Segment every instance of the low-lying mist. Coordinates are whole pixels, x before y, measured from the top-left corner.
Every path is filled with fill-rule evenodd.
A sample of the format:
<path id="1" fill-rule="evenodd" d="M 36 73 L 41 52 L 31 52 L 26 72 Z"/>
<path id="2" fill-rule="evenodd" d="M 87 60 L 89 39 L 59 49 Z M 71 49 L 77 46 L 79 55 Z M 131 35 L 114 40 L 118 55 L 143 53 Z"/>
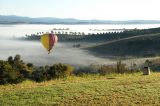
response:
<path id="1" fill-rule="evenodd" d="M 6 59 L 10 56 L 14 56 L 13 57 L 17 54 L 20 54 L 22 59 L 26 62 L 30 62 L 37 66 L 41 66 L 50 65 L 57 63 L 61 63 L 68 64 L 76 66 L 87 66 L 92 64 L 95 65 L 102 64 L 106 64 L 110 65 L 112 64 L 116 64 L 117 60 L 111 60 L 106 58 L 102 58 L 95 56 L 84 50 L 76 48 L 73 48 L 73 43 L 57 43 L 57 44 L 52 50 L 50 54 L 48 54 L 48 53 L 40 42 L 30 41 L 9 40 L 2 40 L 1 38 L 0 43 L 0 60 L 8 60 Z M 139 65 L 145 62 L 146 59 L 153 59 L 151 58 L 141 58 L 137 59 L 133 59 L 123 60 L 123 64 L 124 63 L 128 66 L 135 64 Z"/>
<path id="2" fill-rule="evenodd" d="M 108 59 L 99 58 L 94 56 L 83 50 L 77 48 L 73 48 L 72 43 L 57 43 L 57 44 L 52 50 L 50 54 L 48 54 L 48 53 L 40 42 L 31 41 L 27 41 L 9 40 L 0 40 L 1 43 L 0 48 L 0 58 L 1 60 L 5 60 L 10 56 L 15 56 L 16 54 L 20 54 L 22 58 L 25 62 L 30 62 L 37 66 L 44 65 L 50 65 L 56 63 L 63 63 L 78 66 L 86 66 L 92 64 L 101 64 L 106 63 L 111 64 L 115 62 Z"/>

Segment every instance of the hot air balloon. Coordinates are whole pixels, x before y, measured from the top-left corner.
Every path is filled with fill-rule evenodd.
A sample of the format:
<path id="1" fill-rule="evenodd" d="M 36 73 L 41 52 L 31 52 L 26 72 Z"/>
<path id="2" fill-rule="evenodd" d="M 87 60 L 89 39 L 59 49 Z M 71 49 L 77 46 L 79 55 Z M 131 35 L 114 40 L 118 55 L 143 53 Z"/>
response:
<path id="1" fill-rule="evenodd" d="M 52 31 L 51 33 L 47 33 L 42 35 L 41 38 L 41 42 L 46 49 L 47 49 L 48 53 L 49 54 L 53 47 L 54 45 L 55 47 L 56 42 L 57 44 L 58 38 Z"/>

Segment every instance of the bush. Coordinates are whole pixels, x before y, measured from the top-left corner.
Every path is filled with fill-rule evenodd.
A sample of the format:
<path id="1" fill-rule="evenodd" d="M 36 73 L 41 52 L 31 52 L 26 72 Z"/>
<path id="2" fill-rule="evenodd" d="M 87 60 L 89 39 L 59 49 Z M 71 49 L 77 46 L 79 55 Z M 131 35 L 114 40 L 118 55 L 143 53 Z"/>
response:
<path id="1" fill-rule="evenodd" d="M 34 72 L 33 70 L 32 76 L 32 80 L 34 80 L 38 82 L 40 82 L 45 81 L 49 79 L 47 72 L 44 67 L 40 66 L 42 67 L 37 68 Z"/>
<path id="2" fill-rule="evenodd" d="M 131 70 L 127 68 L 125 64 L 120 61 L 122 60 L 117 61 L 117 63 L 115 66 L 111 65 L 113 66 L 109 65 L 111 66 L 107 65 L 102 65 L 100 69 L 98 71 L 100 75 L 110 74 L 111 73 L 116 73 L 120 74 L 133 72 L 137 72 L 138 68 L 137 70 L 133 69 L 135 70 L 131 69 Z"/>
<path id="3" fill-rule="evenodd" d="M 91 64 L 91 65 L 83 67 L 81 67 L 74 71 L 74 74 L 78 76 L 81 76 L 85 74 L 94 74 L 98 73 L 98 71 L 100 67 L 101 66 L 97 65 Z"/>
<path id="4" fill-rule="evenodd" d="M 23 81 L 24 79 L 20 72 L 16 70 L 14 70 L 14 69 L 8 62 L 4 61 L 0 61 L 0 84 L 14 83 L 18 83 Z"/>
<path id="5" fill-rule="evenodd" d="M 149 68 L 153 71 L 157 71 L 160 72 L 160 59 L 153 59 L 151 60 L 146 60 L 144 64 L 143 63 L 142 67 L 151 67 Z"/>
<path id="6" fill-rule="evenodd" d="M 121 60 L 119 60 L 116 65 L 116 71 L 117 73 L 121 73 L 121 74 L 126 72 L 127 68 L 126 70 L 125 64 L 122 63 Z"/>
<path id="7" fill-rule="evenodd" d="M 92 72 L 91 68 L 87 67 L 82 67 L 74 71 L 74 74 L 77 76 L 82 76 L 86 74 L 91 74 Z"/>
<path id="8" fill-rule="evenodd" d="M 16 55 L 14 58 L 13 63 L 13 65 L 12 65 L 14 69 L 18 71 L 22 74 L 24 78 L 30 78 L 31 74 L 33 70 L 33 64 L 31 63 L 26 64 L 22 61 L 24 60 L 21 60 L 21 56 L 20 55 Z"/>
<path id="9" fill-rule="evenodd" d="M 33 70 L 33 65 L 32 63 L 28 63 L 27 66 L 23 61 L 22 59 L 21 61 L 21 57 L 20 55 L 16 55 L 14 58 L 11 56 L 9 56 L 7 61 L 0 61 L 0 84 L 13 83 L 17 83 L 21 82 L 27 78 L 30 78 L 31 74 Z"/>
<path id="10" fill-rule="evenodd" d="M 8 60 L 6 61 L 0 61 L 0 84 L 13 83 L 17 83 L 21 82 L 27 78 L 30 78 L 38 82 L 44 81 L 57 78 L 64 78 L 72 74 L 74 68 L 72 66 L 63 64 L 55 64 L 51 66 L 49 66 L 34 68 L 33 64 L 31 63 L 25 64 L 22 59 L 21 61 L 21 56 L 19 55 L 17 55 L 13 58 L 12 56 L 8 57 Z M 34 70 L 36 71 L 33 71 Z"/>
<path id="11" fill-rule="evenodd" d="M 55 64 L 51 66 L 40 67 L 35 69 L 37 70 L 33 71 L 32 75 L 32 79 L 38 82 L 40 82 L 53 79 L 60 78 L 64 78 L 72 74 L 74 68 L 72 66 L 61 64 Z"/>
<path id="12" fill-rule="evenodd" d="M 59 64 L 55 64 L 50 67 L 47 71 L 47 72 L 50 76 L 52 79 L 59 78 L 63 78 L 68 76 L 72 74 L 74 68 L 72 66 L 68 65 L 65 65 L 60 63 Z"/>
<path id="13" fill-rule="evenodd" d="M 98 71 L 100 75 L 104 75 L 112 73 L 115 73 L 115 67 L 113 66 L 106 65 L 102 65 L 100 69 Z"/>

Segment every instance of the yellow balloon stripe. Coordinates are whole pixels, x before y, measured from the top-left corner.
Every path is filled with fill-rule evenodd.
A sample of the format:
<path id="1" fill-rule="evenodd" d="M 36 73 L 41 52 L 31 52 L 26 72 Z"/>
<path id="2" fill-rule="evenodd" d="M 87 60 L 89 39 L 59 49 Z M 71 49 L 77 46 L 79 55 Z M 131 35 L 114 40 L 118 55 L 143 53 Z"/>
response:
<path id="1" fill-rule="evenodd" d="M 45 34 L 41 36 L 41 41 L 44 47 L 48 50 L 50 49 L 49 44 L 49 34 Z"/>

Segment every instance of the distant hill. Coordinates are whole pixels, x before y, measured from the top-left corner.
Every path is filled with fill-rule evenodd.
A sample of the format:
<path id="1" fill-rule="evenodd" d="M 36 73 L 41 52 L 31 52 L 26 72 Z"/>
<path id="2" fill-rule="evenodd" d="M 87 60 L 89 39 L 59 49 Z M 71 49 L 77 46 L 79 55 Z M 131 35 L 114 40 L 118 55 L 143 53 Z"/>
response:
<path id="1" fill-rule="evenodd" d="M 89 51 L 91 53 L 98 56 L 105 57 L 114 57 L 116 56 L 125 58 L 126 57 L 149 57 L 160 56 L 160 33 L 156 33 L 154 34 L 147 34 L 136 36 L 129 37 L 127 38 L 123 38 L 121 39 L 108 42 L 93 46 L 87 47 L 84 48 Z"/>
<path id="2" fill-rule="evenodd" d="M 5 15 L 0 15 L 0 24 L 160 24 L 160 20 L 136 20 L 120 21 L 104 20 L 82 20 L 71 18 L 61 18 L 45 17 L 36 18 L 24 17 L 12 15 L 4 16 Z"/>

